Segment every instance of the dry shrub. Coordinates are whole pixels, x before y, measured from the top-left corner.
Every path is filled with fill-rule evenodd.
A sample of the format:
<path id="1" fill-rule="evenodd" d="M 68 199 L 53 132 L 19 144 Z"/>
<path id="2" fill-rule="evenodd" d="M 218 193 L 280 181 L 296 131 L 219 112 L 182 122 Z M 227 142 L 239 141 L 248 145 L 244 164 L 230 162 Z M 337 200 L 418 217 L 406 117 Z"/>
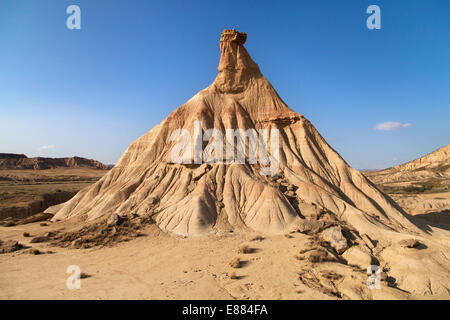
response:
<path id="1" fill-rule="evenodd" d="M 238 252 L 244 254 L 249 254 L 253 252 L 253 250 L 250 246 L 245 244 L 246 245 L 242 245 L 239 249 Z"/>
<path id="2" fill-rule="evenodd" d="M 58 246 L 64 247 L 68 247 L 85 249 L 97 246 L 111 246 L 119 242 L 129 241 L 137 237 L 146 236 L 139 231 L 147 225 L 155 223 L 151 217 L 136 217 L 120 216 L 114 223 L 105 221 L 96 222 L 77 230 L 50 236 L 52 243 Z"/>
<path id="3" fill-rule="evenodd" d="M 43 253 L 39 250 L 35 248 L 33 248 L 29 250 L 29 253 L 34 255 L 38 255 Z"/>
<path id="4" fill-rule="evenodd" d="M 261 241 L 265 239 L 264 237 L 260 235 L 257 235 L 250 240 L 252 241 Z"/>

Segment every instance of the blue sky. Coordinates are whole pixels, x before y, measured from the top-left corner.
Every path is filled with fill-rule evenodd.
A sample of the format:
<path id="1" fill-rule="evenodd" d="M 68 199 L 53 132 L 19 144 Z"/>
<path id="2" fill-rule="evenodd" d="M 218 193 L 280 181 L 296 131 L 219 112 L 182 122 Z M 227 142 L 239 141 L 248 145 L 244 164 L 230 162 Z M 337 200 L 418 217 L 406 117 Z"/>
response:
<path id="1" fill-rule="evenodd" d="M 288 105 L 311 121 L 330 144 L 355 168 L 384 168 L 414 159 L 450 142 L 450 0 L 412 1 L 345 0 L 339 1 L 210 1 L 0 0 L 0 152 L 24 153 L 30 156 L 60 157 L 77 155 L 97 159 L 106 163 L 115 163 L 130 143 L 148 131 L 196 93 L 210 84 L 217 74 L 220 32 L 224 29 L 235 28 L 248 34 L 246 47 L 265 75 Z M 81 7 L 81 30 L 69 30 L 66 26 L 66 7 L 75 3 Z M 381 30 L 369 30 L 366 26 L 366 7 L 376 3 L 381 9 Z M 373 129 L 384 122 L 399 122 L 397 130 L 386 131 Z M 391 129 L 397 125 L 385 125 L 380 128 Z"/>

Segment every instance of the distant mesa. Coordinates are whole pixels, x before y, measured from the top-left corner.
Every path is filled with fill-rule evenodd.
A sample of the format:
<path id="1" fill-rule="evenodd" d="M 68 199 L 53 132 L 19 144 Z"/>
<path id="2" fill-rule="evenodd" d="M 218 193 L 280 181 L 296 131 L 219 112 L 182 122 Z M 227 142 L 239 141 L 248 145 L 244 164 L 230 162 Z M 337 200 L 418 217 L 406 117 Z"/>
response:
<path id="1" fill-rule="evenodd" d="M 26 155 L 22 154 L 5 153 L 0 153 L 0 159 L 12 159 L 29 158 Z"/>
<path id="2" fill-rule="evenodd" d="M 107 165 L 95 160 L 74 156 L 76 157 L 55 158 L 37 157 L 29 158 L 23 154 L 0 153 L 0 170 L 27 170 L 25 169 L 39 170 L 61 168 L 83 168 L 102 169 L 104 170 L 111 169 L 114 165 Z"/>

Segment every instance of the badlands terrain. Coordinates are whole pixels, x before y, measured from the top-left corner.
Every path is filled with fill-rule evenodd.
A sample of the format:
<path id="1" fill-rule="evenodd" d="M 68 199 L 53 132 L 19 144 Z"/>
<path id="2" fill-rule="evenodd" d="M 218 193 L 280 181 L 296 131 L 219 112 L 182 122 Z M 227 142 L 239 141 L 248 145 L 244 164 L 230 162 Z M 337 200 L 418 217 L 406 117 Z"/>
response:
<path id="1" fill-rule="evenodd" d="M 402 207 L 406 212 L 417 217 L 428 220 L 430 222 L 444 224 L 447 229 L 450 228 L 450 145 L 446 145 L 420 158 L 398 166 L 378 171 L 365 172 L 365 175 L 376 184 Z"/>
<path id="2" fill-rule="evenodd" d="M 68 200 L 72 197 L 80 190 L 98 180 L 111 168 L 97 161 L 78 157 L 62 158 L 29 158 L 24 155 L 12 154 L 0 154 L 0 223 L 10 217 L 10 222 L 28 217 L 34 214 L 42 212 L 50 206 L 64 202 Z"/>
<path id="3" fill-rule="evenodd" d="M 392 182 L 385 180 L 394 174 L 380 172 L 363 174 L 349 166 L 306 118 L 289 108 L 261 72 L 244 47 L 248 35 L 232 30 L 226 30 L 221 34 L 219 72 L 214 82 L 170 114 L 168 118 L 131 144 L 116 165 L 96 182 L 87 186 L 66 202 L 48 208 L 43 212 L 51 218 L 47 221 L 0 227 L 1 252 L 0 298 L 7 299 L 114 299 L 448 299 L 450 295 L 449 258 L 450 231 L 445 225 L 412 215 L 388 195 L 400 180 Z M 190 149 L 179 155 L 180 136 L 173 136 L 174 131 L 193 133 L 193 145 L 200 146 L 203 152 L 200 156 Z M 66 269 L 72 265 L 80 266 L 82 273 L 80 290 L 68 290 Z M 256 148 L 249 138 L 238 135 L 223 140 L 228 129 L 240 129 L 263 136 Z M 376 288 L 367 284 L 367 268 L 375 269 Z M 243 164 L 235 160 L 240 153 L 244 159 Z M 212 128 L 219 130 L 212 137 L 208 134 Z M 268 150 L 268 157 L 261 156 L 263 150 Z M 257 153 L 257 163 L 250 160 Z"/>

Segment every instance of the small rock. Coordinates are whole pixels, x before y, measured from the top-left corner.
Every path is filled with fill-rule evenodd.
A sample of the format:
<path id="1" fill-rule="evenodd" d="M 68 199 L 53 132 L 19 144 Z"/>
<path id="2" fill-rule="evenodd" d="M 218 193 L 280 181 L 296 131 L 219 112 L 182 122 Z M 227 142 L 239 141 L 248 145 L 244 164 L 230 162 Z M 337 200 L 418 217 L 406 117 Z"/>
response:
<path id="1" fill-rule="evenodd" d="M 285 195 L 289 197 L 294 197 L 292 198 L 296 197 L 296 193 L 292 190 L 290 190 L 286 192 Z"/>
<path id="2" fill-rule="evenodd" d="M 35 237 L 31 239 L 30 243 L 37 243 L 44 242 L 48 240 L 48 238 L 44 236 L 37 236 L 39 237 Z"/>
<path id="3" fill-rule="evenodd" d="M 76 239 L 71 242 L 71 246 L 76 248 L 80 248 L 83 242 L 82 239 Z"/>
<path id="4" fill-rule="evenodd" d="M 41 254 L 43 253 L 39 250 L 35 248 L 33 248 L 28 251 L 30 254 L 37 255 Z"/>
<path id="5" fill-rule="evenodd" d="M 403 247 L 411 248 L 415 248 L 417 247 L 421 244 L 418 240 L 414 239 L 406 239 L 402 240 L 398 243 Z"/>
<path id="6" fill-rule="evenodd" d="M 269 179 L 272 181 L 276 181 L 282 178 L 280 175 L 277 174 L 273 176 Z"/>
<path id="7" fill-rule="evenodd" d="M 347 239 L 343 236 L 341 227 L 339 226 L 335 226 L 325 229 L 322 233 L 322 237 L 325 241 L 329 242 L 332 247 L 340 254 L 342 254 L 348 247 Z"/>
<path id="8" fill-rule="evenodd" d="M 314 205 L 310 203 L 304 203 L 302 202 L 298 204 L 299 209 L 302 215 L 303 216 L 308 219 L 313 220 L 317 220 L 321 213 L 321 209 Z"/>
<path id="9" fill-rule="evenodd" d="M 324 223 L 321 221 L 305 219 L 300 219 L 300 221 L 296 224 L 295 229 L 298 232 L 307 234 L 310 233 L 316 233 L 320 231 L 324 226 Z"/>
<path id="10" fill-rule="evenodd" d="M 24 232 L 23 235 L 23 237 L 30 237 L 30 233 L 26 232 Z"/>
<path id="11" fill-rule="evenodd" d="M 109 218 L 107 222 L 108 225 L 119 225 L 121 221 L 121 219 L 119 215 L 115 213 L 113 214 L 109 217 Z"/>
<path id="12" fill-rule="evenodd" d="M 20 220 L 20 224 L 25 224 L 42 221 L 51 219 L 53 216 L 53 214 L 47 213 L 39 213 L 26 218 Z"/>
<path id="13" fill-rule="evenodd" d="M 43 226 L 48 226 L 48 224 L 46 223 L 40 223 L 40 226 L 45 227 Z"/>
<path id="14" fill-rule="evenodd" d="M 321 211 L 320 215 L 318 218 L 318 220 L 324 221 L 324 223 L 331 226 L 331 225 L 335 225 L 339 221 L 334 214 L 325 211 Z"/>

